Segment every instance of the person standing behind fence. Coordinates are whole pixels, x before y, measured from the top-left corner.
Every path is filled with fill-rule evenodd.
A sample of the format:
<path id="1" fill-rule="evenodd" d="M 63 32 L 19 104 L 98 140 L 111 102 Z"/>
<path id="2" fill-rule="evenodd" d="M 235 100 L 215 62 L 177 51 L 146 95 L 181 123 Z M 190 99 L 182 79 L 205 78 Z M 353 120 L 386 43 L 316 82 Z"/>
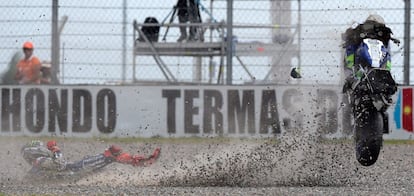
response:
<path id="1" fill-rule="evenodd" d="M 41 84 L 51 84 L 51 75 L 52 77 L 51 72 L 51 63 L 46 61 L 43 61 L 41 64 L 41 76 L 40 81 L 41 79 Z"/>
<path id="2" fill-rule="evenodd" d="M 201 21 L 199 17 L 199 11 L 198 4 L 196 4 L 195 0 L 178 0 L 177 5 L 178 13 L 177 13 L 179 20 L 180 24 L 185 24 L 186 22 L 195 23 L 199 22 Z M 197 27 L 192 25 L 189 29 L 189 34 L 188 41 L 195 41 L 196 39 L 196 35 Z M 186 28 L 185 26 L 180 26 L 180 32 L 181 34 L 177 41 L 177 42 L 181 42 L 187 39 L 187 35 Z"/>
<path id="3" fill-rule="evenodd" d="M 24 58 L 19 61 L 16 66 L 17 66 L 17 71 L 15 77 L 15 78 L 19 83 L 20 84 L 40 84 L 41 72 L 41 64 L 39 59 L 35 56 L 33 54 L 34 47 L 32 42 L 25 42 L 23 45 Z"/>

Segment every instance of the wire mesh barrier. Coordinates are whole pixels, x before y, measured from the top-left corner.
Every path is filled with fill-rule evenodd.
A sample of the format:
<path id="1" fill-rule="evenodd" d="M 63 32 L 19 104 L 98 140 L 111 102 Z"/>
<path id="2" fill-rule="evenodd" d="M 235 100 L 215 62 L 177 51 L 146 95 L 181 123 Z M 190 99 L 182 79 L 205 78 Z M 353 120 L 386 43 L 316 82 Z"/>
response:
<path id="1" fill-rule="evenodd" d="M 177 82 L 186 83 L 225 84 L 228 70 L 226 58 L 229 51 L 233 51 L 231 76 L 234 84 L 243 84 L 282 83 L 297 82 L 290 79 L 289 73 L 292 67 L 300 68 L 302 77 L 301 82 L 309 83 L 336 84 L 340 82 L 343 63 L 342 33 L 355 22 L 362 23 L 369 14 L 379 14 L 384 18 L 388 26 L 393 30 L 394 36 L 402 41 L 400 46 L 392 45 L 392 74 L 400 84 L 404 79 L 404 41 L 405 5 L 404 1 L 398 1 L 391 4 L 386 0 L 376 1 L 372 0 L 364 1 L 282 0 L 234 0 L 230 23 L 228 16 L 228 0 L 195 0 L 197 11 L 180 19 L 179 0 L 127 1 L 108 0 L 98 1 L 58 0 L 59 60 L 57 66 L 59 82 L 63 84 L 115 84 L 141 82 Z M 29 40 L 35 44 L 34 54 L 46 63 L 52 61 L 52 0 L 22 1 L 5 1 L 0 6 L 1 23 L 0 34 L 0 71 L 6 72 L 11 64 L 11 59 L 15 53 L 21 54 L 22 43 Z M 143 27 L 152 27 L 144 20 L 148 18 L 153 18 L 157 21 L 151 26 L 157 26 L 156 40 L 145 42 L 139 32 Z M 228 23 L 232 24 L 232 49 L 226 46 Z M 183 26 L 188 37 L 182 40 L 178 40 L 182 34 Z M 198 34 L 192 38 L 192 26 Z M 179 21 L 185 19 L 190 22 L 184 24 Z"/>

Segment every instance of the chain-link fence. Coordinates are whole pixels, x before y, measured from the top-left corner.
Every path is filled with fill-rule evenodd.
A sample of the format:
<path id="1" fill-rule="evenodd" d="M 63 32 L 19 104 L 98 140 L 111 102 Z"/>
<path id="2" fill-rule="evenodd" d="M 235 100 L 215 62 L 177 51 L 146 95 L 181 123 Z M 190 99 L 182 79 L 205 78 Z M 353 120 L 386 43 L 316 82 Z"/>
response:
<path id="1" fill-rule="evenodd" d="M 341 45 L 341 34 L 354 22 L 362 23 L 369 14 L 380 14 L 392 29 L 395 37 L 402 41 L 400 46 L 392 45 L 393 74 L 399 83 L 403 82 L 404 36 L 404 1 L 389 2 L 384 0 L 352 1 L 295 0 L 235 0 L 233 4 L 233 34 L 237 39 L 236 53 L 233 62 L 233 83 L 277 83 L 289 80 L 289 72 L 291 67 L 301 67 L 302 82 L 339 83 L 343 57 Z M 62 84 L 83 83 L 92 84 L 115 83 L 128 83 L 138 81 L 165 81 L 163 74 L 152 55 L 135 56 L 133 48 L 135 43 L 133 21 L 141 23 L 148 17 L 155 17 L 160 24 L 169 25 L 177 0 L 132 1 L 128 0 L 94 0 L 90 1 L 72 0 L 59 0 L 58 10 L 60 34 L 60 50 L 59 79 Z M 0 36 L 0 62 L 3 66 L 0 71 L 5 71 L 14 53 L 19 52 L 24 41 L 32 41 L 35 45 L 35 55 L 44 61 L 51 61 L 52 0 L 40 0 L 36 1 L 19 0 L 15 1 L 2 1 L 0 8 L 1 21 Z M 160 56 L 178 82 L 216 83 L 226 77 L 226 62 L 222 56 L 196 58 L 187 55 L 167 56 Z M 199 0 L 200 16 L 203 23 L 210 21 L 225 24 L 227 23 L 227 1 L 223 0 Z M 178 27 L 170 27 L 166 34 L 167 26 L 161 26 L 159 34 L 159 43 L 165 43 L 177 43 L 180 32 Z M 203 43 L 224 41 L 218 30 L 206 28 Z M 239 46 L 251 46 L 238 55 Z M 178 24 L 178 18 L 175 14 L 173 23 Z M 271 54 L 266 54 L 266 50 L 275 51 Z M 225 37 L 226 26 L 221 31 Z"/>

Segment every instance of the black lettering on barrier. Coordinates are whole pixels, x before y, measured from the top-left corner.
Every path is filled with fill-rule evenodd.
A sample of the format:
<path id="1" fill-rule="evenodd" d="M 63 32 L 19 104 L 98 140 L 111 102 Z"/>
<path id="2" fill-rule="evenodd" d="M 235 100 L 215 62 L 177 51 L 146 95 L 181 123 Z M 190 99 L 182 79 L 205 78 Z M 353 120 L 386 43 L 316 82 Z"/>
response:
<path id="1" fill-rule="evenodd" d="M 243 90 L 242 104 L 240 104 L 239 90 L 229 90 L 228 93 L 228 129 L 229 133 L 236 133 L 236 118 L 238 125 L 238 132 L 242 134 L 245 133 L 245 126 L 247 121 L 247 129 L 248 133 L 255 134 L 255 120 L 254 113 L 255 115 L 254 94 L 253 90 Z M 245 119 L 247 115 L 247 120 Z"/>
<path id="2" fill-rule="evenodd" d="M 199 91 L 197 90 L 184 90 L 184 132 L 186 133 L 190 133 L 194 134 L 195 133 L 199 133 L 199 125 L 197 125 L 193 124 L 193 116 L 199 113 L 199 108 L 194 106 L 194 99 L 199 97 Z"/>
<path id="3" fill-rule="evenodd" d="M 57 121 L 59 126 L 58 130 L 60 130 L 60 132 L 67 132 L 68 124 L 67 119 L 68 115 L 68 90 L 63 88 L 60 92 L 60 102 L 59 104 L 59 99 L 56 90 L 58 89 L 49 89 L 48 102 L 49 108 L 48 131 L 51 132 L 56 132 L 56 119 Z"/>
<path id="4" fill-rule="evenodd" d="M 336 109 L 338 105 L 338 97 L 335 91 L 323 89 L 319 89 L 317 94 L 318 106 L 321 110 L 321 114 L 319 118 L 319 130 L 321 130 L 325 132 L 325 134 L 331 134 L 336 132 L 338 127 L 337 109 L 336 111 Z"/>
<path id="5" fill-rule="evenodd" d="M 220 111 L 222 107 L 223 103 L 223 99 L 221 94 L 219 91 L 215 90 L 205 90 L 204 93 L 204 106 L 203 123 L 203 127 L 204 133 L 211 133 L 213 129 L 213 125 L 212 120 L 214 115 L 214 129 L 217 134 L 223 134 L 223 115 Z M 214 99 L 214 104 L 213 102 Z"/>
<path id="6" fill-rule="evenodd" d="M 114 92 L 112 90 L 108 89 L 103 89 L 98 92 L 97 99 L 97 124 L 98 130 L 102 133 L 111 133 L 114 131 L 116 124 L 117 117 L 116 108 L 116 96 Z M 107 114 L 107 125 L 105 125 L 105 114 Z M 106 107 L 107 105 L 107 111 L 106 109 L 105 111 Z"/>
<path id="7" fill-rule="evenodd" d="M 21 131 L 21 114 L 20 116 L 21 108 L 21 104 L 20 100 L 21 94 L 21 90 L 19 89 L 12 89 L 12 101 L 10 104 L 10 89 L 6 88 L 5 88 L 3 89 L 2 90 L 1 111 L 2 122 L 1 129 L 3 132 L 7 132 L 12 130 L 15 131 Z M 10 125 L 10 114 L 12 117 L 12 122 Z"/>
<path id="8" fill-rule="evenodd" d="M 263 90 L 262 95 L 261 109 L 260 118 L 260 128 L 259 132 L 262 134 L 267 134 L 270 126 L 271 130 L 272 128 L 272 133 L 281 133 L 281 131 L 279 121 L 279 117 L 277 107 L 276 95 L 275 90 Z"/>
<path id="9" fill-rule="evenodd" d="M 28 90 L 25 97 L 25 119 L 27 128 L 30 132 L 37 133 L 41 132 L 44 127 L 45 121 L 45 98 L 44 94 L 40 89 L 36 88 L 33 88 Z"/>
<path id="10" fill-rule="evenodd" d="M 294 129 L 298 128 L 299 129 L 303 127 L 304 116 L 303 111 L 303 107 L 301 106 L 304 102 L 303 97 L 304 96 L 302 92 L 301 92 L 297 89 L 288 89 L 286 90 L 285 90 L 282 96 L 282 106 L 285 111 L 289 114 L 290 118 L 284 118 L 283 120 L 283 124 L 286 130 Z"/>
<path id="11" fill-rule="evenodd" d="M 167 98 L 167 129 L 168 133 L 176 133 L 176 120 L 175 116 L 176 112 L 176 99 L 180 97 L 180 90 L 163 90 L 162 92 L 162 96 L 163 98 Z"/>
<path id="12" fill-rule="evenodd" d="M 74 89 L 73 92 L 72 121 L 72 131 L 75 132 L 87 132 L 91 130 L 92 126 L 92 97 L 90 92 L 86 90 L 82 89 Z"/>

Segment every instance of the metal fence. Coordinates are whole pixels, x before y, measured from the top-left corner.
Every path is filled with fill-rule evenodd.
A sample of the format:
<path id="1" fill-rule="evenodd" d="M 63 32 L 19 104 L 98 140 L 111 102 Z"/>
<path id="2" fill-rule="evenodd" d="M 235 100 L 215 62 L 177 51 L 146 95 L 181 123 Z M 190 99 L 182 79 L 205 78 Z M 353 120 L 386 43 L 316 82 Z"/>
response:
<path id="1" fill-rule="evenodd" d="M 304 82 L 315 83 L 340 83 L 342 64 L 341 34 L 354 22 L 362 23 L 369 14 L 380 14 L 392 29 L 395 37 L 402 41 L 400 46 L 392 45 L 393 74 L 398 82 L 402 84 L 404 77 L 404 21 L 404 1 L 389 2 L 384 0 L 348 1 L 301 0 L 233 0 L 233 33 L 237 38 L 237 43 L 266 43 L 279 44 L 282 48 L 293 44 L 296 51 L 278 52 L 272 55 L 250 56 L 240 56 L 241 61 L 233 59 L 232 79 L 234 84 L 253 83 L 278 83 L 282 81 L 291 82 L 287 73 L 291 67 L 300 67 Z M 168 24 L 177 0 L 154 0 L 150 1 L 112 0 L 58 0 L 58 14 L 61 31 L 60 36 L 59 81 L 64 84 L 105 84 L 131 83 L 135 81 L 166 81 L 152 56 L 136 56 L 137 64 L 133 63 L 134 32 L 133 21 L 144 22 L 145 18 L 151 16 L 157 18 L 160 23 Z M 0 5 L 0 57 L 1 71 L 7 70 L 7 65 L 14 54 L 21 51 L 21 46 L 24 41 L 32 41 L 35 45 L 35 54 L 42 60 L 51 62 L 52 22 L 52 0 L 41 0 L 35 1 L 18 0 L 14 1 L 3 1 Z M 220 64 L 225 73 L 225 64 L 220 57 L 196 59 L 188 56 L 166 56 L 162 58 L 179 82 L 214 83 L 219 80 Z M 214 21 L 227 23 L 228 0 L 200 0 L 200 15 L 203 22 Z M 180 34 L 177 27 L 171 27 L 167 35 L 165 26 L 160 29 L 159 40 L 165 35 L 167 42 L 175 43 Z M 214 41 L 222 41 L 216 30 L 211 31 L 207 29 L 204 39 Z M 197 60 L 200 65 L 197 71 L 197 80 L 194 80 L 196 70 L 194 65 Z M 178 23 L 179 18 L 175 17 L 174 23 Z"/>

